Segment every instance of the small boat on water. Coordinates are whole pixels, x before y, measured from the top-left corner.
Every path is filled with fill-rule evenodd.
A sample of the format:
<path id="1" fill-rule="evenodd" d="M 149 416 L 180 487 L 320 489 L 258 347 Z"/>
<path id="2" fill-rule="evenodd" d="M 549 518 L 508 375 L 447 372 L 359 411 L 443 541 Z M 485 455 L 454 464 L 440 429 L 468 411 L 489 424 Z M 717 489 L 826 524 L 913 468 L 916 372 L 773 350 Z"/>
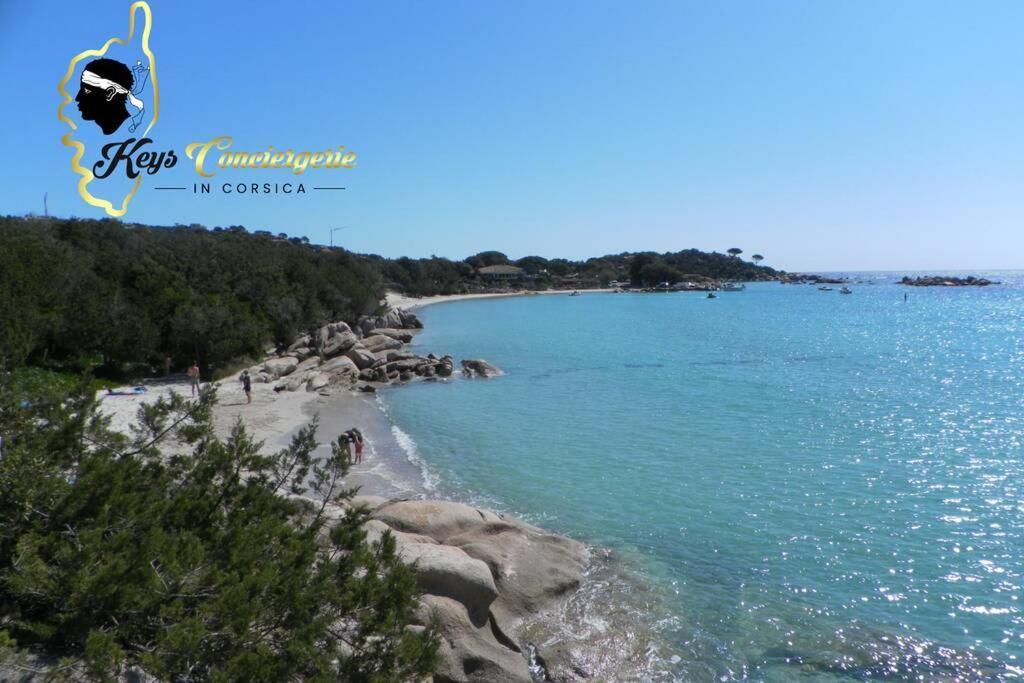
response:
<path id="1" fill-rule="evenodd" d="M 745 284 L 739 283 L 731 283 L 727 282 L 722 285 L 722 291 L 736 292 L 745 290 Z"/>
<path id="2" fill-rule="evenodd" d="M 718 297 L 717 296 L 714 292 L 711 292 L 709 291 L 706 298 L 710 299 L 714 299 Z"/>
<path id="3" fill-rule="evenodd" d="M 578 291 L 574 291 L 570 293 L 569 296 L 580 296 L 580 294 Z"/>
<path id="4" fill-rule="evenodd" d="M 843 294 L 852 294 L 852 290 L 845 286 L 840 289 L 840 293 Z"/>
<path id="5" fill-rule="evenodd" d="M 818 289 L 820 291 L 833 291 L 833 288 L 825 286 L 819 286 Z"/>

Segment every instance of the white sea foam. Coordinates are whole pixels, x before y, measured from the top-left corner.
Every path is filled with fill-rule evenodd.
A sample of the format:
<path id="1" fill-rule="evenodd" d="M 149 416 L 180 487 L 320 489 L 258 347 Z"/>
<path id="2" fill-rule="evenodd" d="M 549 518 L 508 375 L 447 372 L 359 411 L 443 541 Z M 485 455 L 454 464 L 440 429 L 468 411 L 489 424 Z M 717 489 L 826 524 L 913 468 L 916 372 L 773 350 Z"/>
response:
<path id="1" fill-rule="evenodd" d="M 396 442 L 406 454 L 408 461 L 419 469 L 422 475 L 424 488 L 428 491 L 434 491 L 439 483 L 438 477 L 429 469 L 426 463 L 421 457 L 418 450 L 416 442 L 405 432 L 395 425 L 391 425 L 391 432 Z"/>

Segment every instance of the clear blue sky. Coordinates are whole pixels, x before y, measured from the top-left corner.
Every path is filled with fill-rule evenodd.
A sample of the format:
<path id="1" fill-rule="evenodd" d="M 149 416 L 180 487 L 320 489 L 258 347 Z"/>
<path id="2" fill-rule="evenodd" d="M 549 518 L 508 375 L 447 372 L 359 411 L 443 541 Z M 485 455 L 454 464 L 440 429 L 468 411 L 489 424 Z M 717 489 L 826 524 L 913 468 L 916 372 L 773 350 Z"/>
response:
<path id="1" fill-rule="evenodd" d="M 628 250 L 738 247 L 767 256 L 766 263 L 791 270 L 1024 268 L 1024 2 L 1000 2 L 600 2 L 519 1 L 258 3 L 151 0 L 161 91 L 161 119 L 151 133 L 164 148 L 231 133 L 238 148 L 348 146 L 359 153 L 358 168 L 344 174 L 346 191 L 302 197 L 195 196 L 142 188 L 126 220 L 157 224 L 242 225 L 328 241 L 331 226 L 353 226 L 336 237 L 353 250 L 390 255 L 462 257 L 492 247 L 510 254 L 581 257 Z M 56 116 L 56 85 L 72 55 L 126 29 L 128 1 L 77 3 L 0 1 L 0 62 L 5 95 L 0 173 L 0 213 L 40 212 L 44 190 L 56 215 L 102 216 L 78 199 Z M 191 184 L 195 174 L 183 163 L 159 179 Z"/>

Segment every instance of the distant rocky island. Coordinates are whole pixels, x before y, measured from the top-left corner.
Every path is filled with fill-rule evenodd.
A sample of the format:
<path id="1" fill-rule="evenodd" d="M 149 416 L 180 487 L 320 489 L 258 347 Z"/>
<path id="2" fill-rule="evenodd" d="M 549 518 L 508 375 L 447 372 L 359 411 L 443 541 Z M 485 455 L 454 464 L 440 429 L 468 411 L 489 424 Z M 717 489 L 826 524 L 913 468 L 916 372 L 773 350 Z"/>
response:
<path id="1" fill-rule="evenodd" d="M 912 278 L 908 276 L 904 276 L 898 284 L 909 286 L 924 287 L 950 287 L 973 286 L 985 286 L 1001 283 L 991 281 L 985 278 L 980 278 L 973 276 L 969 276 L 964 278 L 956 277 L 934 276 L 923 276 Z"/>
<path id="2" fill-rule="evenodd" d="M 810 284 L 814 285 L 825 284 L 844 284 L 850 281 L 844 277 L 835 277 L 816 274 L 796 273 L 789 273 L 781 272 L 778 278 L 779 282 L 783 284 Z"/>

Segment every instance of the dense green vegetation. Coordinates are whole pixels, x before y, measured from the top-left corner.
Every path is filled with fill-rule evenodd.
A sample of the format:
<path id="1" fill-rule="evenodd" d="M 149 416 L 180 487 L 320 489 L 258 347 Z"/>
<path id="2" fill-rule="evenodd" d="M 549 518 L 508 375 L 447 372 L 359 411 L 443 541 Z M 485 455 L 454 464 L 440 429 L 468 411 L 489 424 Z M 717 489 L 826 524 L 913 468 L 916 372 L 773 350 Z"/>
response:
<path id="1" fill-rule="evenodd" d="M 315 424 L 299 432 L 288 449 L 264 455 L 239 425 L 226 441 L 213 436 L 210 417 L 215 398 L 209 391 L 196 402 L 177 398 L 140 409 L 142 429 L 131 438 L 111 432 L 95 410 L 91 391 L 21 394 L 0 377 L 0 659 L 8 671 L 46 668 L 47 679 L 114 680 L 133 665 L 168 681 L 415 680 L 436 666 L 436 636 L 433 628 L 409 628 L 416 602 L 415 576 L 397 559 L 392 536 L 370 547 L 361 528 L 366 512 L 358 507 L 329 525 L 326 505 L 311 500 L 344 501 L 352 492 L 339 488 L 348 464 L 337 443 L 330 458 L 314 458 Z M 302 482 L 309 482 L 311 499 L 297 499 L 283 494 L 303 492 Z"/>
<path id="2" fill-rule="evenodd" d="M 660 254 L 653 252 L 624 253 L 576 261 L 529 256 L 514 260 L 497 251 L 481 252 L 462 261 L 453 261 L 441 258 L 419 259 L 402 258 L 391 260 L 375 256 L 368 257 L 388 285 L 414 295 L 452 294 L 476 291 L 485 285 L 473 276 L 477 268 L 495 265 L 514 265 L 522 268 L 529 277 L 521 285 L 529 288 L 544 289 L 572 283 L 582 286 L 606 286 L 611 280 L 641 286 L 654 286 L 663 282 L 674 283 L 692 279 L 758 280 L 771 279 L 779 275 L 778 271 L 739 259 L 735 256 L 690 249 L 677 252 Z M 763 256 L 756 254 L 755 261 L 763 260 Z"/>
<path id="3" fill-rule="evenodd" d="M 513 286 L 534 288 L 598 286 L 615 280 L 641 286 L 703 278 L 753 280 L 775 277 L 776 272 L 733 255 L 688 250 L 672 253 L 625 253 L 578 261 L 529 256 L 513 261 L 499 251 L 484 251 L 459 262 L 440 257 L 391 259 L 309 244 L 307 239 L 261 231 L 250 234 L 241 226 L 208 230 L 200 226 L 151 227 L 106 220 L 0 217 L 0 369 L 28 364 L 61 372 L 89 371 L 100 377 L 125 378 L 160 372 L 167 357 L 178 372 L 198 359 L 205 376 L 225 371 L 232 362 L 259 356 L 268 343 L 289 343 L 298 333 L 331 321 L 375 313 L 386 288 L 417 296 L 481 291 L 489 285 L 475 271 L 484 266 L 511 264 L 524 269 L 525 277 Z"/>
<path id="4" fill-rule="evenodd" d="M 160 367 L 168 355 L 178 370 L 199 359 L 205 371 L 236 358 L 258 355 L 269 341 L 288 342 L 297 332 L 330 320 L 350 319 L 377 309 L 381 287 L 377 272 L 363 259 L 341 250 L 317 251 L 304 244 L 265 235 L 249 235 L 241 227 L 214 232 L 197 226 L 169 229 L 125 225 L 115 221 L 36 219 L 0 217 L 0 365 L 57 363 L 72 370 L 95 368 L 100 375 L 130 374 L 132 363 Z"/>

